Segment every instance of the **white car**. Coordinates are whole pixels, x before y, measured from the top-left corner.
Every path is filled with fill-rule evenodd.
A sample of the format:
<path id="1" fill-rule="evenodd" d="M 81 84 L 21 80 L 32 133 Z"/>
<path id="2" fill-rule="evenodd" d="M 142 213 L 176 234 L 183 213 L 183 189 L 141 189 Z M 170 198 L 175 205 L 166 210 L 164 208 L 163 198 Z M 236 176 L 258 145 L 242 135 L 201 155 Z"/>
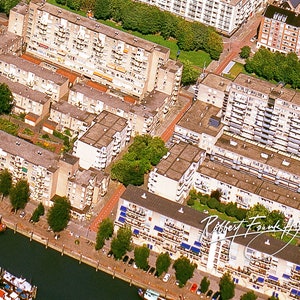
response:
<path id="1" fill-rule="evenodd" d="M 170 278 L 170 274 L 168 273 L 167 272 L 163 278 L 163 282 L 168 282 L 168 281 Z"/>

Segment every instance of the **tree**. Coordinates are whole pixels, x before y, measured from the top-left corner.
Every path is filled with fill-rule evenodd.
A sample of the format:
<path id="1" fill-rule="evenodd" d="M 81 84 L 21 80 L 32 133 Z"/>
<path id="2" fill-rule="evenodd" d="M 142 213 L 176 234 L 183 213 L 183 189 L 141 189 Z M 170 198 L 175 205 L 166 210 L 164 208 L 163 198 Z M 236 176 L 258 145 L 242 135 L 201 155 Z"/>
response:
<path id="1" fill-rule="evenodd" d="M 125 227 L 120 227 L 117 233 L 116 237 L 114 237 L 111 243 L 111 250 L 116 260 L 117 259 L 121 259 L 125 254 L 125 253 L 131 249 L 131 238 L 132 234 L 130 226 L 123 226 Z"/>
<path id="2" fill-rule="evenodd" d="M 235 285 L 233 281 L 229 272 L 225 272 L 227 273 L 224 273 L 220 280 L 219 284 L 219 288 L 221 297 L 222 300 L 228 300 L 233 298 L 235 294 Z"/>
<path id="3" fill-rule="evenodd" d="M 205 275 L 201 281 L 200 286 L 201 293 L 206 293 L 208 290 L 210 285 L 210 281 Z"/>
<path id="4" fill-rule="evenodd" d="M 157 275 L 160 276 L 163 272 L 167 272 L 171 264 L 171 260 L 170 256 L 168 252 L 164 252 L 166 253 L 160 253 L 157 258 L 156 261 L 156 267 Z"/>
<path id="5" fill-rule="evenodd" d="M 187 61 L 182 61 L 183 65 L 183 69 L 181 81 L 182 85 L 185 86 L 190 85 L 196 83 L 197 79 L 199 75 L 199 72 L 195 69 L 190 61 L 186 60 Z"/>
<path id="6" fill-rule="evenodd" d="M 257 299 L 257 295 L 255 295 L 254 291 L 250 291 L 244 294 L 240 297 L 240 300 L 255 300 Z"/>
<path id="7" fill-rule="evenodd" d="M 222 197 L 222 192 L 218 189 L 213 191 L 212 191 L 210 195 L 211 198 L 215 198 L 216 200 L 220 201 L 221 195 Z"/>
<path id="8" fill-rule="evenodd" d="M 0 83 L 0 115 L 3 114 L 8 114 L 11 112 L 13 105 L 13 96 L 7 84 L 3 83 Z"/>
<path id="9" fill-rule="evenodd" d="M 110 16 L 110 0 L 96 0 L 95 2 L 94 11 L 94 15 L 96 19 L 100 19 L 105 20 L 109 18 Z"/>
<path id="10" fill-rule="evenodd" d="M 11 188 L 9 193 L 10 201 L 14 209 L 16 210 L 25 208 L 26 205 L 29 200 L 30 195 L 29 186 L 27 180 L 19 180 L 16 184 L 16 185 Z"/>
<path id="11" fill-rule="evenodd" d="M 251 47 L 247 46 L 245 46 L 241 48 L 240 57 L 244 59 L 246 59 L 250 57 L 251 51 Z"/>
<path id="12" fill-rule="evenodd" d="M 105 240 L 108 240 L 113 235 L 114 227 L 112 220 L 108 218 L 105 218 L 99 225 L 96 239 L 96 243 L 95 248 L 97 250 L 102 249 L 105 243 Z"/>
<path id="13" fill-rule="evenodd" d="M 56 196 L 53 200 L 54 204 L 50 209 L 47 216 L 47 220 L 50 227 L 54 232 L 59 232 L 63 230 L 67 227 L 68 223 L 70 220 L 70 215 L 71 205 L 67 198 L 65 197 Z"/>
<path id="14" fill-rule="evenodd" d="M 0 172 L 0 192 L 2 195 L 2 199 L 10 194 L 9 193 L 9 192 L 12 186 L 12 176 L 8 169 L 5 169 Z"/>
<path id="15" fill-rule="evenodd" d="M 139 247 L 135 247 L 134 252 L 134 257 L 135 263 L 137 267 L 143 270 L 147 270 L 148 266 L 149 266 L 148 261 L 148 260 L 150 253 L 150 249 L 145 246 L 137 246 Z"/>
<path id="16" fill-rule="evenodd" d="M 177 280 L 179 280 L 179 284 L 180 286 L 184 286 L 189 279 L 192 278 L 194 271 L 197 266 L 196 264 L 190 262 L 190 260 L 186 257 L 182 256 L 176 260 L 173 265 L 173 267 L 175 270 L 175 275 Z"/>
<path id="17" fill-rule="evenodd" d="M 34 223 L 39 221 L 40 217 L 40 216 L 44 215 L 45 210 L 44 207 L 42 203 L 39 203 L 38 207 L 35 209 L 30 219 L 30 221 L 34 222 Z"/>

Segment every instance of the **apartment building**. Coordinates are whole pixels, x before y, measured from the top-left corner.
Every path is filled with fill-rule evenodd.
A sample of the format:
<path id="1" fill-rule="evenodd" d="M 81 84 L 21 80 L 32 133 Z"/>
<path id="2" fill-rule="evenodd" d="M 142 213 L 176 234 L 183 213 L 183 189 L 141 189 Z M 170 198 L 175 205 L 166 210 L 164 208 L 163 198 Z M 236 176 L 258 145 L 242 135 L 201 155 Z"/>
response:
<path id="1" fill-rule="evenodd" d="M 63 131 L 68 130 L 71 134 L 80 136 L 88 130 L 96 116 L 97 115 L 82 110 L 71 104 L 66 101 L 60 101 L 52 104 L 50 114 L 48 120 L 53 121 L 56 123 L 55 129 L 59 131 Z"/>
<path id="2" fill-rule="evenodd" d="M 69 82 L 68 78 L 53 72 L 47 69 L 29 61 L 15 55 L 9 54 L 0 54 L 0 75 L 5 76 L 11 80 L 17 82 L 34 90 L 44 93 L 53 99 L 53 101 L 58 101 L 62 97 L 68 92 Z"/>
<path id="3" fill-rule="evenodd" d="M 274 52 L 278 51 L 284 53 L 295 52 L 299 58 L 300 56 L 300 22 L 299 7 L 298 11 L 292 6 L 287 6 L 288 1 L 286 1 L 284 5 L 280 6 L 270 5 L 269 4 L 263 15 L 258 36 L 257 47 L 264 47 Z"/>
<path id="4" fill-rule="evenodd" d="M 22 37 L 17 35 L 10 32 L 5 31 L 2 33 L 0 33 L 0 54 L 8 54 L 6 53 L 12 54 L 16 54 L 18 55 L 22 53 L 23 45 L 23 41 Z"/>
<path id="5" fill-rule="evenodd" d="M 92 167 L 96 169 L 101 170 L 108 166 L 109 164 L 115 157 L 125 146 L 130 140 L 131 131 L 126 119 L 106 111 L 102 111 L 95 119 L 93 125 L 74 143 L 73 154 L 79 158 L 79 165 L 86 170 Z"/>
<path id="6" fill-rule="evenodd" d="M 48 115 L 50 110 L 51 98 L 45 94 L 38 91 L 35 91 L 26 86 L 23 85 L 18 82 L 11 81 L 6 77 L 0 75 L 0 83 L 7 84 L 9 88 L 12 93 L 14 101 L 13 104 L 12 112 L 16 114 L 20 114 L 24 113 L 26 114 L 31 113 L 37 116 L 35 123 L 39 121 Z"/>
<path id="7" fill-rule="evenodd" d="M 167 0 L 163 1 L 157 0 L 138 0 L 141 2 L 151 5 L 156 6 L 161 9 L 182 17 L 192 21 L 196 21 L 215 28 L 218 31 L 228 36 L 232 35 L 235 31 L 253 15 L 257 12 L 262 9 L 266 1 L 260 0 L 253 0 L 239 1 L 233 0 L 229 1 L 219 0 L 213 2 L 208 0 Z"/>
<path id="8" fill-rule="evenodd" d="M 132 135 L 139 134 L 155 134 L 155 131 L 158 125 L 163 122 L 172 104 L 171 105 L 172 98 L 167 94 L 155 90 L 147 95 L 142 101 L 138 103 L 134 101 L 134 99 L 125 95 L 119 96 L 110 93 L 104 92 L 85 84 L 75 84 L 70 90 L 68 100 L 69 103 L 83 110 L 94 114 L 98 114 L 104 110 L 108 111 L 119 116 L 127 119 L 128 123 L 132 130 Z"/>
<path id="9" fill-rule="evenodd" d="M 222 135 L 224 126 L 221 121 L 222 112 L 220 108 L 204 102 L 200 101 L 195 101 L 189 109 L 184 115 L 177 123 L 175 126 L 174 132 L 172 137 L 173 141 L 181 141 L 195 145 L 209 152 L 210 152 L 217 140 Z"/>
<path id="10" fill-rule="evenodd" d="M 271 296 L 274 292 L 282 299 L 292 299 L 300 288 L 299 278 L 300 270 L 300 259 L 298 247 L 289 245 L 265 235 L 262 231 L 254 234 L 242 227 L 232 230 L 216 217 L 207 215 L 139 188 L 129 185 L 120 198 L 115 221 L 115 230 L 124 225 L 130 225 L 132 230 L 134 243 L 146 246 L 157 253 L 168 252 L 173 260 L 183 255 L 197 264 L 197 268 L 221 278 L 225 271 L 230 271 L 233 276 L 234 282 L 246 287 Z"/>
<path id="11" fill-rule="evenodd" d="M 285 88 L 280 84 L 276 85 L 244 74 L 239 74 L 230 86 L 228 94 L 224 99 L 223 106 L 224 116 L 223 121 L 230 132 L 234 134 L 272 148 L 276 151 L 281 151 L 289 153 L 299 157 L 300 138 L 299 133 L 300 123 L 299 119 L 300 115 L 300 93 L 295 90 Z"/>
<path id="12" fill-rule="evenodd" d="M 195 146 L 181 142 L 174 145 L 151 172 L 150 171 L 148 182 L 148 190 L 163 197 L 182 204 L 188 195 L 193 184 L 195 173 L 205 157 L 205 151 L 200 149 L 196 146 Z"/>
<path id="13" fill-rule="evenodd" d="M 148 93 L 154 90 L 158 82 L 160 66 L 166 66 L 163 76 L 173 77 L 174 69 L 179 81 L 181 77 L 182 67 L 181 63 L 173 63 L 172 67 L 168 68 L 170 51 L 169 49 L 107 26 L 92 20 L 59 8 L 44 1 L 35 0 L 30 3 L 24 16 L 24 5 L 14 7 L 10 14 L 10 24 L 8 30 L 16 34 L 23 36 L 26 43 L 28 52 L 41 58 L 66 67 L 105 85 L 110 88 L 142 99 Z M 169 90 L 170 95 L 175 96 L 177 87 L 175 82 L 169 82 L 173 88 Z"/>

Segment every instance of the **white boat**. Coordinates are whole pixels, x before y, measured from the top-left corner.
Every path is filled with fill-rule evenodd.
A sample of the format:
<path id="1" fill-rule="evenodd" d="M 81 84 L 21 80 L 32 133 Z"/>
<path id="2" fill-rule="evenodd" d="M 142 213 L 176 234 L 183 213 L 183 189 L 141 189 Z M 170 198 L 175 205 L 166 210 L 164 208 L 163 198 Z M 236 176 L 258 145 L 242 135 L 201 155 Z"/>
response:
<path id="1" fill-rule="evenodd" d="M 160 295 L 159 293 L 155 291 L 150 289 L 146 289 L 146 290 L 140 288 L 138 291 L 139 296 L 143 299 L 146 300 L 168 300 Z"/>

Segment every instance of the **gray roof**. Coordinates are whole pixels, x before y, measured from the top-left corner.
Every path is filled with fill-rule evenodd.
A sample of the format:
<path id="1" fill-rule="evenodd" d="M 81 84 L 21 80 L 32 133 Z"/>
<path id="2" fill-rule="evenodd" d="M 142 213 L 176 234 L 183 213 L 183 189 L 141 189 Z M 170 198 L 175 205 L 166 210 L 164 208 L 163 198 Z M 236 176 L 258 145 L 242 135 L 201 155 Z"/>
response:
<path id="1" fill-rule="evenodd" d="M 216 225 L 225 222 L 217 218 L 210 226 L 207 226 L 207 221 L 204 219 L 209 217 L 208 215 L 164 198 L 154 194 L 135 186 L 129 185 L 121 197 L 123 199 L 168 217 L 199 229 L 201 230 L 208 229 L 208 232 L 212 232 Z M 246 231 L 246 228 L 242 228 L 237 232 L 243 236 L 233 238 L 234 242 L 256 250 L 300 265 L 300 248 L 296 246 L 288 245 L 280 240 L 270 237 L 263 233 L 254 235 L 245 235 Z M 226 236 L 231 236 L 233 232 L 228 232 Z M 281 249 L 278 253 L 275 252 Z M 268 245 L 266 242 L 268 240 Z"/>

